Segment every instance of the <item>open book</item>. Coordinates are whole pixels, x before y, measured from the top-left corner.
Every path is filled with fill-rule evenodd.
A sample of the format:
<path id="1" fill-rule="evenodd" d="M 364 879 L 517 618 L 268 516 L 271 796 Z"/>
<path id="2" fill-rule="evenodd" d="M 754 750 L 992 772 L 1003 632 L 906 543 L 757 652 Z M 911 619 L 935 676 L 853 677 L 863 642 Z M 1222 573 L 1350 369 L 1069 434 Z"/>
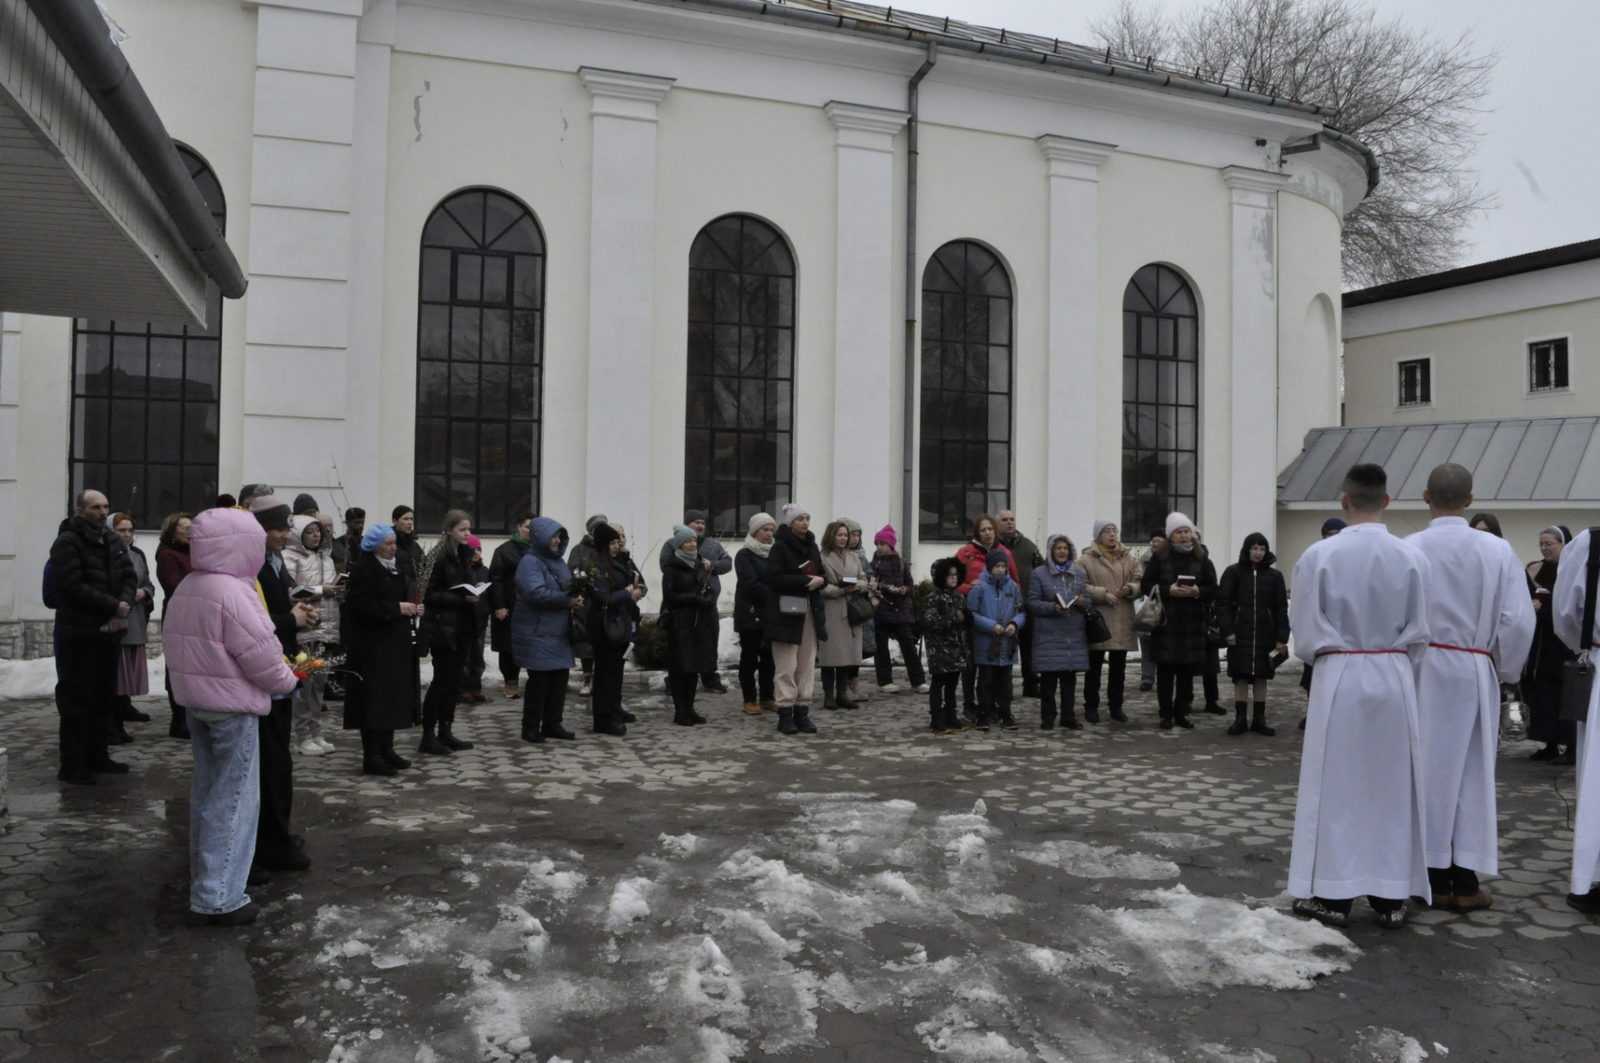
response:
<path id="1" fill-rule="evenodd" d="M 492 586 L 491 582 L 486 581 L 478 584 L 466 583 L 459 584 L 449 588 L 453 590 L 463 590 L 476 597 L 480 597 Z"/>

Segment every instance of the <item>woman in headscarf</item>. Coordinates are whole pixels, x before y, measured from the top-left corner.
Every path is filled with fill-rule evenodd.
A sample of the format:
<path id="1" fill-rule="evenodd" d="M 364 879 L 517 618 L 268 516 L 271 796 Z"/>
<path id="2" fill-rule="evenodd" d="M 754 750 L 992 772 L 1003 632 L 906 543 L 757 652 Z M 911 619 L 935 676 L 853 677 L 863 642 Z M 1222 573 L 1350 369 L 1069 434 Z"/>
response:
<path id="1" fill-rule="evenodd" d="M 1204 669 L 1209 651 L 1207 636 L 1207 612 L 1217 593 L 1217 575 L 1211 562 L 1200 549 L 1192 520 L 1180 512 L 1174 512 L 1167 517 L 1165 531 L 1169 549 L 1146 565 L 1142 580 L 1142 594 L 1159 594 L 1164 606 L 1165 622 L 1151 637 L 1156 660 L 1160 727 L 1165 730 L 1194 727 L 1189 717 L 1195 677 Z"/>
<path id="2" fill-rule="evenodd" d="M 749 520 L 747 537 L 734 562 L 737 581 L 734 605 L 734 627 L 739 636 L 741 651 L 739 671 L 744 710 L 748 714 L 759 715 L 763 709 L 774 705 L 774 663 L 771 647 L 764 634 L 763 623 L 769 592 L 766 583 L 768 562 L 777 528 L 776 520 L 768 513 L 757 513 Z"/>
<path id="3" fill-rule="evenodd" d="M 364 774 L 391 776 L 412 763 L 395 751 L 395 731 L 412 727 L 420 712 L 420 668 L 412 641 L 412 622 L 426 611 L 416 600 L 411 576 L 399 565 L 397 536 L 394 527 L 380 522 L 365 527 L 357 555 L 351 559 L 344 608 L 347 664 L 343 727 L 361 732 Z"/>
<path id="4" fill-rule="evenodd" d="M 1120 529 L 1114 521 L 1099 520 L 1094 523 L 1093 542 L 1082 553 L 1078 561 L 1087 578 L 1089 598 L 1099 607 L 1111 636 L 1107 642 L 1091 646 L 1084 689 L 1085 721 L 1099 723 L 1100 678 L 1107 656 L 1111 663 L 1106 685 L 1106 698 L 1111 720 L 1119 722 L 1127 721 L 1123 709 L 1127 654 L 1139 644 L 1134 629 L 1133 601 L 1138 596 L 1142 568 L 1138 560 L 1120 540 Z"/>
<path id="5" fill-rule="evenodd" d="M 163 613 L 175 590 L 192 570 L 189 541 L 192 517 L 189 513 L 180 512 L 169 515 L 163 523 L 156 555 L 156 575 L 163 592 Z M 175 699 L 169 677 L 166 685 L 171 713 L 169 736 L 187 741 L 191 738 L 184 707 Z"/>
<path id="6" fill-rule="evenodd" d="M 1060 689 L 1060 717 L 1063 728 L 1080 730 L 1074 706 L 1077 675 L 1089 667 L 1089 654 L 1085 630 L 1085 614 L 1089 601 L 1087 574 L 1077 560 L 1074 543 L 1065 535 L 1055 534 L 1047 540 L 1044 564 L 1033 569 L 1025 603 L 1033 633 L 1033 662 L 1041 679 L 1040 696 L 1041 730 L 1054 729 L 1057 716 L 1056 690 Z"/>
<path id="7" fill-rule="evenodd" d="M 463 511 L 453 509 L 446 514 L 439 541 L 426 558 L 420 576 L 426 608 L 423 631 L 435 667 L 423 706 L 423 735 L 418 752 L 443 755 L 473 748 L 473 743 L 459 739 L 453 734 L 456 706 L 460 698 L 465 663 L 469 653 L 469 643 L 476 629 L 475 609 L 478 597 L 466 588 L 474 585 L 471 566 L 472 550 L 467 541 L 472 537 L 470 516 Z"/>
<path id="8" fill-rule="evenodd" d="M 530 548 L 519 563 L 515 574 L 516 604 L 511 620 L 511 641 L 518 664 L 529 671 L 523 702 L 522 739 L 540 745 L 548 739 L 573 740 L 576 734 L 563 726 L 565 696 L 574 659 L 571 637 L 571 616 L 586 605 L 582 596 L 572 593 L 572 572 L 564 559 L 570 534 L 554 519 L 540 515 L 530 522 Z"/>
<path id="9" fill-rule="evenodd" d="M 769 592 L 762 626 L 773 653 L 775 690 L 778 706 L 778 730 L 785 735 L 817 732 L 810 715 L 818 643 L 829 639 L 821 593 L 825 583 L 822 559 L 810 526 L 810 513 L 798 503 L 788 503 L 780 511 L 782 521 L 767 559 L 766 584 Z"/>
<path id="10" fill-rule="evenodd" d="M 127 618 L 127 627 L 122 637 L 117 675 L 115 712 L 111 725 L 112 741 L 131 742 L 124 725 L 126 721 L 147 722 L 152 717 L 133 706 L 131 698 L 149 693 L 146 647 L 148 622 L 155 592 L 146 555 L 135 543 L 135 520 L 130 513 L 116 513 L 111 520 L 112 529 L 120 539 L 129 556 L 136 578 L 136 596 Z"/>
<path id="11" fill-rule="evenodd" d="M 1532 754 L 1531 759 L 1569 766 L 1575 763 L 1575 723 L 1560 719 L 1560 706 L 1565 664 L 1576 656 L 1554 633 L 1552 626 L 1552 601 L 1561 555 L 1570 539 L 1563 527 L 1553 526 L 1541 530 L 1538 541 L 1541 560 L 1526 566 L 1535 614 L 1535 636 L 1521 679 L 1523 701 L 1529 706 L 1527 738 L 1544 743 L 1543 747 Z"/>
<path id="12" fill-rule="evenodd" d="M 1286 656 L 1289 633 L 1288 600 L 1285 578 L 1274 566 L 1276 559 L 1265 536 L 1257 531 L 1245 536 L 1237 562 L 1224 571 L 1217 594 L 1219 618 L 1228 647 L 1228 673 L 1233 682 L 1235 719 L 1227 733 L 1238 737 L 1248 730 L 1270 737 L 1276 730 L 1266 724 L 1267 688 L 1279 662 Z M 1246 719 L 1247 699 L 1252 711 L 1249 723 Z"/>
<path id="13" fill-rule="evenodd" d="M 668 630 L 668 685 L 674 707 L 674 723 L 684 726 L 708 722 L 694 708 L 700 675 L 715 670 L 718 633 L 717 595 L 708 570 L 702 565 L 699 553 L 700 539 L 696 531 L 685 525 L 675 526 L 670 542 L 672 554 L 663 571 L 661 618 Z"/>
<path id="14" fill-rule="evenodd" d="M 622 705 L 622 688 L 625 659 L 640 617 L 638 602 L 647 592 L 643 579 L 625 549 L 625 541 L 621 528 L 602 521 L 590 529 L 590 539 L 596 553 L 592 566 L 587 624 L 595 657 L 591 693 L 593 732 L 621 737 L 627 734 L 626 724 L 632 719 Z"/>
<path id="15" fill-rule="evenodd" d="M 861 624 L 851 624 L 847 600 L 851 596 L 869 593 L 866 575 L 857 553 L 849 548 L 850 531 L 843 520 L 835 520 L 827 526 L 823 537 L 822 562 L 826 585 L 822 590 L 827 628 L 830 636 L 819 648 L 818 654 L 824 690 L 824 709 L 852 709 L 857 706 L 850 696 L 848 684 L 853 669 L 858 669 L 862 659 L 863 635 Z"/>

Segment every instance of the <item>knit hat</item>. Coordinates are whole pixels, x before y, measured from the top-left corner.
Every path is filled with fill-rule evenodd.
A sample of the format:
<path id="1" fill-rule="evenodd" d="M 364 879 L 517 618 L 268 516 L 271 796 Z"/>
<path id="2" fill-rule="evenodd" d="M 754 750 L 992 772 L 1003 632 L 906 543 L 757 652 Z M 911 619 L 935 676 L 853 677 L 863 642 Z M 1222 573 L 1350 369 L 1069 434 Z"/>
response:
<path id="1" fill-rule="evenodd" d="M 379 522 L 366 527 L 361 540 L 360 546 L 363 551 L 370 553 L 375 551 L 388 538 L 396 535 L 395 529 L 390 524 Z"/>
<path id="2" fill-rule="evenodd" d="M 293 503 L 293 515 L 313 515 L 318 511 L 319 507 L 315 499 L 311 494 L 302 492 L 296 496 Z"/>
<path id="3" fill-rule="evenodd" d="M 238 495 L 238 505 L 247 508 L 255 497 L 274 493 L 270 485 L 255 483 L 247 483 L 242 486 Z"/>
<path id="4" fill-rule="evenodd" d="M 799 504 L 790 502 L 781 507 L 780 514 L 784 526 L 792 525 L 796 519 L 811 517 L 809 511 Z"/>
<path id="5" fill-rule="evenodd" d="M 350 521 L 358 518 L 364 520 L 366 516 L 366 511 L 361 507 L 347 507 L 344 512 L 344 517 L 347 523 Z"/>
<path id="6" fill-rule="evenodd" d="M 402 504 L 397 506 L 392 510 L 391 517 L 391 521 L 397 521 L 407 514 L 414 514 L 414 509 L 407 505 Z"/>
<path id="7" fill-rule="evenodd" d="M 897 549 L 897 536 L 893 527 L 891 524 L 887 524 L 875 534 L 873 539 L 874 544 L 886 544 L 892 549 Z"/>
<path id="8" fill-rule="evenodd" d="M 1336 517 L 1331 517 L 1324 521 L 1321 527 L 1321 535 L 1325 537 L 1343 530 L 1348 525 L 1342 518 Z"/>
<path id="9" fill-rule="evenodd" d="M 679 525 L 674 527 L 671 544 L 674 551 L 681 550 L 683 546 L 689 542 L 698 540 L 698 534 L 685 525 Z"/>
<path id="10" fill-rule="evenodd" d="M 606 551 L 611 543 L 621 538 L 620 532 L 603 520 L 589 529 L 593 544 L 598 550 Z"/>
<path id="11" fill-rule="evenodd" d="M 1103 531 L 1108 527 L 1113 527 L 1117 526 L 1117 522 L 1113 520 L 1099 519 L 1093 521 L 1091 541 L 1097 543 L 1099 540 Z"/>
<path id="12" fill-rule="evenodd" d="M 595 514 L 586 519 L 586 532 L 592 535 L 597 526 L 608 523 L 608 517 L 604 514 Z"/>
<path id="13" fill-rule="evenodd" d="M 683 525 L 688 525 L 697 521 L 704 522 L 707 520 L 707 511 L 696 509 L 690 509 L 685 511 Z"/>
<path id="14" fill-rule="evenodd" d="M 263 494 L 254 496 L 250 503 L 250 510 L 265 531 L 284 531 L 290 529 L 290 507 L 280 502 L 276 495 Z"/>
<path id="15" fill-rule="evenodd" d="M 777 526 L 777 521 L 773 516 L 764 512 L 760 512 L 751 517 L 747 527 L 748 534 L 752 536 L 762 527 L 768 525 Z"/>
<path id="16" fill-rule="evenodd" d="M 1194 523 L 1183 513 L 1175 511 L 1168 515 L 1165 524 L 1165 536 L 1170 540 L 1175 531 L 1184 528 L 1194 531 Z"/>
<path id="17" fill-rule="evenodd" d="M 476 535 L 469 535 L 466 540 L 466 545 L 471 549 L 481 551 L 482 547 L 481 539 Z"/>
<path id="18" fill-rule="evenodd" d="M 1010 559 L 1006 551 L 997 548 L 989 551 L 986 557 L 985 564 L 986 570 L 991 571 L 998 565 L 1005 564 L 1009 569 Z"/>

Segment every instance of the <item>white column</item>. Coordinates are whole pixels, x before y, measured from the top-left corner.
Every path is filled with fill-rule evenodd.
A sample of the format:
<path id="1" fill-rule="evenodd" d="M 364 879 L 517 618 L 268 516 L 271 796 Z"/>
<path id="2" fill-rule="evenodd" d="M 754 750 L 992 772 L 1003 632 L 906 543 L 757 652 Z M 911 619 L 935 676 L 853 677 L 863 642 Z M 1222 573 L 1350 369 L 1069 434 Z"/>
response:
<path id="1" fill-rule="evenodd" d="M 29 521 L 30 533 L 37 535 L 53 526 L 43 526 L 35 513 L 26 513 L 20 504 L 19 473 L 20 358 L 22 353 L 21 314 L 0 312 L 0 621 L 15 618 L 19 594 L 15 575 L 19 522 Z M 38 594 L 36 580 L 31 593 Z M 71 371 L 64 365 L 63 374 Z"/>
<path id="2" fill-rule="evenodd" d="M 591 95 L 592 147 L 589 296 L 588 401 L 586 439 L 585 515 L 601 511 L 624 524 L 639 549 L 652 540 L 652 481 L 648 456 L 656 445 L 682 446 L 682 436 L 657 441 L 652 424 L 651 367 L 653 363 L 657 121 L 658 106 L 673 86 L 673 79 L 583 67 L 578 75 Z M 681 483 L 671 506 L 682 505 Z"/>
<path id="3" fill-rule="evenodd" d="M 1101 468 L 1099 404 L 1100 318 L 1098 189 L 1101 165 L 1114 153 L 1116 145 L 1045 135 L 1037 140 L 1046 163 L 1049 200 L 1048 236 L 1048 317 L 1045 529 L 1070 535 L 1076 542 L 1087 543 L 1094 519 L 1105 514 L 1120 521 L 1116 500 L 1097 498 L 1097 470 Z"/>
<path id="4" fill-rule="evenodd" d="M 895 285 L 894 226 L 897 201 L 894 168 L 894 138 L 908 120 L 908 113 L 834 101 L 823 108 L 835 130 L 836 160 L 835 382 L 833 432 L 832 515 L 849 515 L 869 529 L 880 525 L 899 509 L 898 442 L 884 426 L 894 421 L 886 402 L 898 391 L 895 375 L 903 347 L 896 325 L 902 301 Z M 915 528 L 900 528 L 901 536 L 909 539 Z"/>
<path id="5" fill-rule="evenodd" d="M 357 24 L 361 6 L 345 0 L 261 0 L 258 13 L 247 292 L 246 296 L 242 479 L 270 483 L 282 493 L 310 490 L 325 507 L 332 505 L 333 465 L 347 446 L 345 425 L 351 321 L 352 191 Z"/>
<path id="6" fill-rule="evenodd" d="M 1215 555 L 1224 558 L 1244 535 L 1258 530 L 1275 542 L 1276 511 L 1277 399 L 1277 197 L 1287 178 L 1274 172 L 1231 166 L 1220 173 L 1231 194 L 1231 269 L 1230 452 L 1228 524 L 1226 541 L 1210 536 Z"/>

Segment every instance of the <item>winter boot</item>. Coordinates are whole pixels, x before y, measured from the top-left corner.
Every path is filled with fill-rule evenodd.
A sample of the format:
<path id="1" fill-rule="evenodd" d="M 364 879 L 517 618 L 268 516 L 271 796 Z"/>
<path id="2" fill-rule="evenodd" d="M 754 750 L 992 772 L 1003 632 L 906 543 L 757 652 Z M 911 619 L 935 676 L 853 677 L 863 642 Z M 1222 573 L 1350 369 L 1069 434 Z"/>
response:
<path id="1" fill-rule="evenodd" d="M 455 714 L 454 706 L 450 706 L 445 712 L 439 724 L 439 741 L 453 752 L 474 749 L 474 743 L 457 738 L 452 734 Z"/>
<path id="2" fill-rule="evenodd" d="M 183 707 L 175 705 L 172 709 L 172 715 L 169 727 L 169 737 L 188 741 L 191 737 L 187 722 L 187 713 Z"/>
<path id="3" fill-rule="evenodd" d="M 422 737 L 418 747 L 418 753 L 434 755 L 449 755 L 453 752 L 450 747 L 440 741 L 436 734 L 438 723 L 431 714 L 425 711 L 424 716 Z"/>
<path id="4" fill-rule="evenodd" d="M 397 753 L 394 747 L 394 731 L 381 731 L 381 747 L 380 755 L 388 764 L 397 769 L 403 769 L 412 767 L 412 762 Z"/>
<path id="5" fill-rule="evenodd" d="M 1075 710 L 1071 704 L 1067 704 L 1062 707 L 1060 719 L 1062 728 L 1073 730 L 1081 730 L 1082 726 L 1077 718 Z M 1087 717 L 1087 709 L 1085 714 Z"/>
<path id="6" fill-rule="evenodd" d="M 791 706 L 778 706 L 778 721 L 777 728 L 780 733 L 786 735 L 795 735 L 798 731 L 795 722 L 795 709 Z"/>
<path id="7" fill-rule="evenodd" d="M 1056 723 L 1056 712 L 1052 709 L 1046 709 L 1041 706 L 1041 712 L 1040 729 L 1046 731 L 1055 729 Z"/>
<path id="8" fill-rule="evenodd" d="M 796 705 L 794 712 L 794 725 L 799 732 L 806 734 L 817 734 L 817 728 L 810 718 L 810 710 L 808 705 Z"/>
<path id="9" fill-rule="evenodd" d="M 363 758 L 362 772 L 367 775 L 392 776 L 397 774 L 396 768 L 383 758 L 381 751 L 381 742 L 376 733 L 367 729 L 362 729 L 360 733 Z"/>
<path id="10" fill-rule="evenodd" d="M 1252 719 L 1250 730 L 1255 733 L 1265 736 L 1272 736 L 1276 733 L 1275 728 L 1269 726 L 1266 722 L 1266 702 L 1254 702 L 1252 712 Z"/>
<path id="11" fill-rule="evenodd" d="M 1234 721 L 1227 730 L 1227 734 L 1231 736 L 1243 735 L 1249 728 L 1246 717 L 1246 703 L 1242 701 L 1236 701 L 1234 706 L 1235 716 Z"/>
<path id="12" fill-rule="evenodd" d="M 1086 706 L 1083 717 L 1086 722 L 1098 724 L 1101 720 L 1098 707 L 1099 706 Z M 1116 718 L 1117 713 L 1113 712 L 1113 718 Z"/>

